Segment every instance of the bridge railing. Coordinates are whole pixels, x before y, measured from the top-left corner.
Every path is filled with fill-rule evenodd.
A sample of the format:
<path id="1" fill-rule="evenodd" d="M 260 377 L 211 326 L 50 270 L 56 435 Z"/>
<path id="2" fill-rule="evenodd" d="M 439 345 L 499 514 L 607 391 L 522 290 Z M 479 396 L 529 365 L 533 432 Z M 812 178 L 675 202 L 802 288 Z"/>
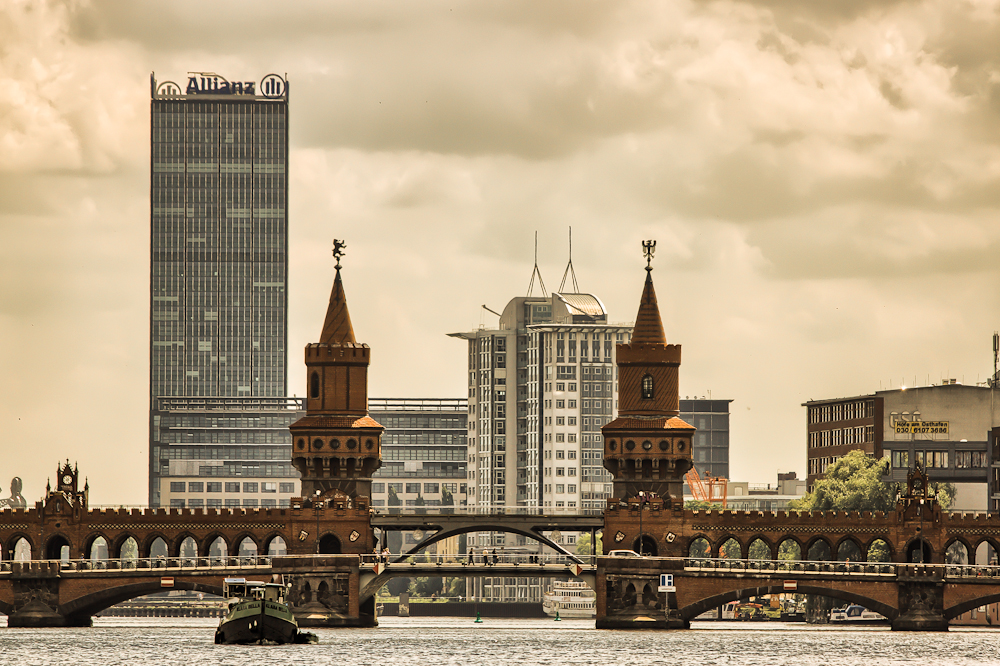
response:
<path id="1" fill-rule="evenodd" d="M 567 567 L 577 563 L 565 555 L 553 554 L 507 553 L 496 552 L 484 557 L 480 550 L 471 556 L 467 554 L 428 554 L 420 553 L 408 556 L 393 554 L 386 556 L 370 554 L 360 556 L 362 563 L 371 565 L 377 563 L 396 565 L 410 565 L 414 566 L 422 564 L 449 565 L 478 565 L 519 566 L 523 565 L 538 566 L 554 566 Z M 596 556 L 577 556 L 582 562 L 583 566 L 596 566 Z"/>
<path id="2" fill-rule="evenodd" d="M 50 560 L 34 560 L 26 561 L 31 563 L 48 562 L 58 563 L 60 571 L 107 571 L 185 569 L 210 569 L 215 568 L 226 569 L 230 568 L 243 569 L 258 567 L 271 567 L 273 558 L 269 556 L 253 555 L 236 556 L 163 557 L 128 559 L 106 559 Z M 22 562 L 5 560 L 0 562 L 0 573 L 10 573 L 15 565 Z"/>
<path id="3" fill-rule="evenodd" d="M 684 567 L 688 570 L 737 572 L 788 573 L 854 574 L 895 576 L 897 563 L 877 562 L 817 561 L 799 560 L 772 560 L 717 558 L 685 558 Z"/>
<path id="4" fill-rule="evenodd" d="M 373 507 L 373 512 L 378 515 L 472 515 L 481 516 L 512 515 L 555 515 L 578 516 L 596 516 L 603 515 L 604 507 L 598 508 L 553 507 L 517 506 L 470 506 L 385 506 Z"/>

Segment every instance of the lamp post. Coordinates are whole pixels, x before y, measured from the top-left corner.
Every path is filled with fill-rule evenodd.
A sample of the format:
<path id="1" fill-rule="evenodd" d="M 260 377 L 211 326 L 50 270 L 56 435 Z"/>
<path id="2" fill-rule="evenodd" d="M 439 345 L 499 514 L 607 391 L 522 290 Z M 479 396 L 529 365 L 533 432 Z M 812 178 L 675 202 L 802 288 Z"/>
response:
<path id="1" fill-rule="evenodd" d="M 315 496 L 313 502 L 313 506 L 316 518 L 316 554 L 320 554 L 320 514 L 322 507 L 319 498 L 321 491 L 317 489 L 315 492 Z"/>

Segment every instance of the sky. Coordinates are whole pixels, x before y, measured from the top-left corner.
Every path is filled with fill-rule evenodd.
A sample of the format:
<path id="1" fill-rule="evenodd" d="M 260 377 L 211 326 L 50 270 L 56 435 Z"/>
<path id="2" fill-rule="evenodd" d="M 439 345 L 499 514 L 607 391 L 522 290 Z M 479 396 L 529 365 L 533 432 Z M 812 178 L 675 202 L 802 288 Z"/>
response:
<path id="1" fill-rule="evenodd" d="M 805 473 L 805 402 L 955 379 L 983 383 L 993 372 L 991 335 L 1000 325 L 1000 0 L 844 0 L 837 2 L 699 0 L 309 1 L 0 0 L 0 498 L 16 474 L 30 504 L 41 497 L 60 460 L 74 461 L 91 484 L 91 504 L 145 504 L 148 445 L 149 189 L 149 77 L 184 82 L 189 71 L 215 71 L 230 80 L 259 80 L 274 71 L 290 82 L 290 393 L 304 394 L 303 346 L 318 339 L 333 277 L 332 238 L 347 239 L 343 276 L 356 336 L 373 347 L 369 394 L 374 397 L 464 397 L 466 346 L 445 334 L 497 324 L 493 311 L 528 291 L 537 231 L 539 268 L 548 290 L 557 290 L 567 263 L 569 228 L 579 289 L 599 296 L 614 323 L 634 320 L 645 274 L 641 240 L 657 239 L 654 279 L 668 341 L 682 344 L 681 395 L 732 399 L 730 475 L 737 480 L 774 483 L 778 471 Z"/>

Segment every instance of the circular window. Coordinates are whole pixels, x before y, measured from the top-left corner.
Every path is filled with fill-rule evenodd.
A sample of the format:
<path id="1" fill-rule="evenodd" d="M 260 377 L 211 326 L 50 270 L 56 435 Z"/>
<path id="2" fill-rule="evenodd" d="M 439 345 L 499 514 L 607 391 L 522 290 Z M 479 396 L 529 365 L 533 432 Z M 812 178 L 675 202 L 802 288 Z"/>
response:
<path id="1" fill-rule="evenodd" d="M 667 451 L 669 447 L 669 443 L 665 440 L 661 440 L 658 445 L 660 450 L 663 451 Z"/>
<path id="2" fill-rule="evenodd" d="M 617 443 L 613 440 L 609 440 L 609 446 L 610 450 L 615 451 L 617 447 Z"/>
<path id="3" fill-rule="evenodd" d="M 351 450 L 355 449 L 357 447 L 357 443 L 355 440 L 351 439 L 347 441 L 347 448 Z"/>
<path id="4" fill-rule="evenodd" d="M 300 438 L 297 442 L 297 448 L 301 450 L 305 448 L 305 442 L 304 440 Z"/>
<path id="5" fill-rule="evenodd" d="M 651 450 L 653 446 L 652 442 L 651 442 L 647 440 L 642 443 L 642 448 L 647 451 Z"/>
<path id="6" fill-rule="evenodd" d="M 316 449 L 322 449 L 324 445 L 323 441 L 319 439 L 315 439 L 313 443 L 313 447 Z"/>
<path id="7" fill-rule="evenodd" d="M 339 440 L 335 439 L 332 439 L 330 443 L 330 447 L 335 450 L 340 448 L 340 444 Z"/>
<path id="8" fill-rule="evenodd" d="M 368 450 L 372 450 L 374 446 L 374 445 L 373 441 L 369 439 L 369 440 L 366 441 L 366 449 Z"/>
<path id="9" fill-rule="evenodd" d="M 678 451 L 684 451 L 685 447 L 685 443 L 683 440 L 677 442 L 677 447 Z"/>
<path id="10" fill-rule="evenodd" d="M 630 440 L 630 441 L 626 442 L 625 447 L 630 451 L 634 449 L 635 447 L 635 442 Z"/>

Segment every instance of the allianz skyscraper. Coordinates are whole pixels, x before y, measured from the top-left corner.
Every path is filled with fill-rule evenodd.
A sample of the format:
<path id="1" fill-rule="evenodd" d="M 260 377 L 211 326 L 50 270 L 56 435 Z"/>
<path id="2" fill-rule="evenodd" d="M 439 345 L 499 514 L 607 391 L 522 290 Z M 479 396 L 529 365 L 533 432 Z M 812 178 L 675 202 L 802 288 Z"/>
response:
<path id="1" fill-rule="evenodd" d="M 151 80 L 151 185 L 150 430 L 149 503 L 154 506 L 195 507 L 283 506 L 298 490 L 298 474 L 290 464 L 290 436 L 286 427 L 299 416 L 302 401 L 287 397 L 288 163 L 288 86 L 283 77 L 271 74 L 258 81 L 230 81 L 216 74 L 190 73 L 178 82 Z"/>

